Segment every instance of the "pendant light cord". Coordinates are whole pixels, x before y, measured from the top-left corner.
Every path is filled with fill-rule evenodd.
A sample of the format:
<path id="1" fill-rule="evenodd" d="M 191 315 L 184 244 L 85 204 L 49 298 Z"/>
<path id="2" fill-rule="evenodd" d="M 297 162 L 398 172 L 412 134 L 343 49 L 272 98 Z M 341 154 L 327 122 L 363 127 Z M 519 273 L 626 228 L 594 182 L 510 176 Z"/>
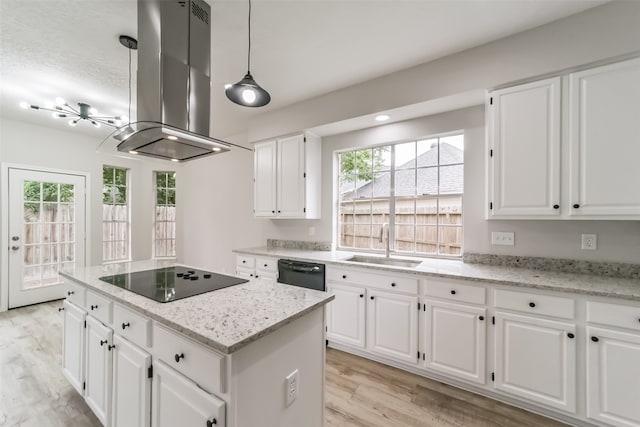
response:
<path id="1" fill-rule="evenodd" d="M 127 123 L 131 123 L 131 77 L 132 71 L 131 73 L 132 54 L 132 50 L 133 49 L 129 48 L 129 66 L 128 87 L 129 94 L 128 112 Z"/>
<path id="2" fill-rule="evenodd" d="M 249 0 L 249 4 L 248 23 L 248 59 L 247 57 L 248 65 L 248 75 L 250 72 L 250 62 L 251 42 L 251 0 Z"/>

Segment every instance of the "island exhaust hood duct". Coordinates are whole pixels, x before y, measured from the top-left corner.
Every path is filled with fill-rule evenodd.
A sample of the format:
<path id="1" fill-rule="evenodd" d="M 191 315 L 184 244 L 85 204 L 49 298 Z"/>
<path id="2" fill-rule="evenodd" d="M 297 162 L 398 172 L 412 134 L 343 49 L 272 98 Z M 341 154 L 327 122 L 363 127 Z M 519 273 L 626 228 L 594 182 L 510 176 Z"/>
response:
<path id="1" fill-rule="evenodd" d="M 210 47 L 211 41 L 210 6 L 202 0 L 138 0 L 138 56 L 137 89 L 137 121 L 115 131 L 111 136 L 120 142 L 117 147 L 119 151 L 176 161 L 186 161 L 231 150 L 230 143 L 209 137 L 210 109 Z"/>

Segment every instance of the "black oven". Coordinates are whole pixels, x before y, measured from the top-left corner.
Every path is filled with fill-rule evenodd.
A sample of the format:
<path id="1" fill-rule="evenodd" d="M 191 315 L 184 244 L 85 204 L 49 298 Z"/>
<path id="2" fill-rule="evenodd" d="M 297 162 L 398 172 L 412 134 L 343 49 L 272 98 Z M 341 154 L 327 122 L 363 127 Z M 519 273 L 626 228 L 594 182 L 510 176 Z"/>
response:
<path id="1" fill-rule="evenodd" d="M 312 263 L 282 259 L 278 259 L 278 269 L 279 273 L 278 282 L 316 290 L 325 291 L 325 264 Z"/>

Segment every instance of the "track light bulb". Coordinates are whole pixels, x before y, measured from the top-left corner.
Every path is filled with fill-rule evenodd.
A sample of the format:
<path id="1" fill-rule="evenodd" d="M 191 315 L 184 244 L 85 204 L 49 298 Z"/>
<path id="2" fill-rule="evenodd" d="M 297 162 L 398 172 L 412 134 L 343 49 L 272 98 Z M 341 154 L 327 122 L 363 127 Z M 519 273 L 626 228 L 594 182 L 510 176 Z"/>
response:
<path id="1" fill-rule="evenodd" d="M 71 126 L 76 126 L 77 124 L 77 120 L 72 120 L 74 119 L 70 120 L 69 120 L 68 124 Z"/>
<path id="2" fill-rule="evenodd" d="M 66 104 L 65 100 L 61 97 L 57 97 L 55 100 L 56 105 L 61 106 L 67 105 Z"/>
<path id="3" fill-rule="evenodd" d="M 24 109 L 28 109 L 29 108 L 29 104 L 27 102 L 23 101 L 19 103 L 19 106 Z"/>

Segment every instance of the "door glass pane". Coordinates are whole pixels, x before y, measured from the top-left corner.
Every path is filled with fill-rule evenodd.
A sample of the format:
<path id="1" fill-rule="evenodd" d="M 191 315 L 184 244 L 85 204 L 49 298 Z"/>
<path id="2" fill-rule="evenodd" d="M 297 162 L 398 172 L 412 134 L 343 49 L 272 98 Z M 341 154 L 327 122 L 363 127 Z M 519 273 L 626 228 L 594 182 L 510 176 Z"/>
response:
<path id="1" fill-rule="evenodd" d="M 75 268 L 75 222 L 73 205 L 75 190 L 74 185 L 45 182 L 25 181 L 23 186 L 24 208 L 24 256 L 23 260 L 24 264 L 22 285 L 24 290 L 63 283 L 58 273 L 62 268 Z"/>

